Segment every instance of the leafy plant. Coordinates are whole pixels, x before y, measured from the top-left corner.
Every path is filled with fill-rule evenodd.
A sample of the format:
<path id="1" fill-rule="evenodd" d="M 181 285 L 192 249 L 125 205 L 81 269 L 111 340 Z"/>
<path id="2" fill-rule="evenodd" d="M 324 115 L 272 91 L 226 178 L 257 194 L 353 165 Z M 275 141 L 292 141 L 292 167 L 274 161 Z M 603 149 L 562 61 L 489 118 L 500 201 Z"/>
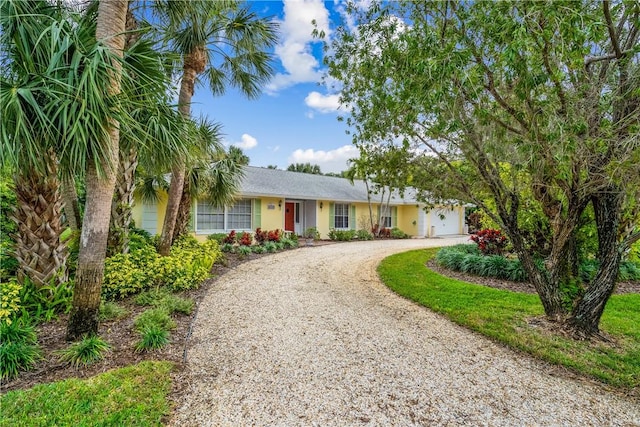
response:
<path id="1" fill-rule="evenodd" d="M 169 343 L 169 332 L 165 329 L 157 325 L 150 325 L 140 331 L 141 338 L 137 343 L 135 347 L 135 352 L 141 352 L 164 347 Z"/>
<path id="2" fill-rule="evenodd" d="M 110 301 L 105 302 L 103 301 L 100 306 L 99 315 L 99 321 L 106 321 L 118 319 L 123 317 L 127 315 L 128 311 L 123 307 L 114 302 Z"/>
<path id="3" fill-rule="evenodd" d="M 0 322 L 12 323 L 11 317 L 20 311 L 20 302 L 21 304 L 20 296 L 21 286 L 14 277 L 12 279 L 5 281 L 0 279 Z"/>
<path id="4" fill-rule="evenodd" d="M 228 234 L 223 240 L 223 243 L 229 244 L 233 244 L 236 243 L 237 239 L 236 231 L 235 230 L 231 230 Z"/>
<path id="5" fill-rule="evenodd" d="M 252 234 L 247 232 L 243 232 L 238 242 L 241 246 L 251 246 L 253 242 L 253 238 Z"/>
<path id="6" fill-rule="evenodd" d="M 67 348 L 58 352 L 61 361 L 69 364 L 76 368 L 85 367 L 104 358 L 106 352 L 110 349 L 110 345 L 100 337 L 96 335 L 89 335 L 83 337 L 80 341 L 73 343 Z"/>
<path id="7" fill-rule="evenodd" d="M 275 242 L 268 241 L 262 246 L 265 248 L 266 252 L 272 253 L 277 251 L 277 247 L 275 243 Z"/>
<path id="8" fill-rule="evenodd" d="M 252 249 L 250 246 L 242 245 L 236 249 L 236 252 L 240 255 L 244 257 L 252 253 Z"/>
<path id="9" fill-rule="evenodd" d="M 274 230 L 268 231 L 267 236 L 267 240 L 271 242 L 279 242 L 281 238 L 281 233 L 279 229 Z"/>
<path id="10" fill-rule="evenodd" d="M 364 229 L 360 229 L 356 231 L 356 236 L 355 236 L 358 240 L 365 241 L 372 240 L 373 236 L 368 230 Z"/>
<path id="11" fill-rule="evenodd" d="M 316 240 L 320 239 L 320 234 L 317 229 L 316 227 L 310 227 L 306 229 L 305 229 L 303 233 L 303 236 L 307 239 L 312 239 Z"/>
<path id="12" fill-rule="evenodd" d="M 255 230 L 254 237 L 254 238 L 258 244 L 262 244 L 268 240 L 268 232 L 259 227 Z"/>
<path id="13" fill-rule="evenodd" d="M 215 233 L 207 236 L 207 240 L 211 240 L 215 241 L 220 245 L 224 244 L 224 240 L 227 235 L 226 233 Z"/>
<path id="14" fill-rule="evenodd" d="M 293 239 L 289 238 L 284 238 L 280 240 L 283 245 L 283 248 L 288 249 L 294 248 L 298 246 L 298 244 L 297 240 L 294 241 Z"/>
<path id="15" fill-rule="evenodd" d="M 470 239 L 477 243 L 479 250 L 485 255 L 501 255 L 507 244 L 507 240 L 505 236 L 503 236 L 501 231 L 497 229 L 484 229 L 479 231 L 475 234 L 471 235 Z"/>
<path id="16" fill-rule="evenodd" d="M 262 245 L 257 245 L 253 247 L 252 246 L 252 251 L 257 254 L 262 254 L 266 252 L 268 250 Z"/>
<path id="17" fill-rule="evenodd" d="M 35 331 L 31 324 L 20 320 L 9 323 L 5 321 L 0 322 L 0 379 L 4 380 L 14 378 L 18 376 L 20 371 L 29 371 L 41 357 L 41 353 L 37 343 L 37 339 Z"/>
<path id="18" fill-rule="evenodd" d="M 403 231 L 396 227 L 395 227 L 393 228 L 392 228 L 390 233 L 390 237 L 396 239 L 406 239 L 410 236 Z"/>
<path id="19" fill-rule="evenodd" d="M 353 230 L 340 230 L 330 229 L 328 236 L 330 240 L 339 241 L 352 241 L 356 234 L 357 233 Z"/>
<path id="20" fill-rule="evenodd" d="M 57 286 L 53 285 L 48 285 L 38 288 L 25 276 L 20 292 L 21 308 L 23 315 L 27 313 L 36 321 L 48 321 L 52 319 L 59 313 L 65 313 L 69 311 L 71 307 L 74 283 L 72 281 L 64 282 Z"/>
<path id="21" fill-rule="evenodd" d="M 232 253 L 234 252 L 234 248 L 233 244 L 229 243 L 223 243 L 221 247 L 221 251 L 225 253 Z"/>

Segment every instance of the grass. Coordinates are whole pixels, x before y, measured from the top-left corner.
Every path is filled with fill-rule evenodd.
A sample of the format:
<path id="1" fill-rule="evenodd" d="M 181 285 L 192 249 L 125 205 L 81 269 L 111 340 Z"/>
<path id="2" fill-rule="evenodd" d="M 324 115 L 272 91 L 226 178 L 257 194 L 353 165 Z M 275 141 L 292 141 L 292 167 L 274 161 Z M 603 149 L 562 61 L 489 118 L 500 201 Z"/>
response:
<path id="1" fill-rule="evenodd" d="M 110 350 L 110 345 L 97 335 L 84 336 L 80 341 L 71 344 L 68 348 L 64 349 L 59 352 L 61 361 L 70 364 L 76 368 L 85 367 L 104 358 L 106 352 Z"/>
<path id="2" fill-rule="evenodd" d="M 174 366 L 168 362 L 148 362 L 111 371 L 85 380 L 73 379 L 37 386 L 28 390 L 10 391 L 0 398 L 1 413 L 0 426 L 53 426 L 57 425 L 90 426 L 160 426 L 162 418 L 169 413 L 170 408 L 167 397 L 171 389 L 169 373 Z"/>
<path id="3" fill-rule="evenodd" d="M 377 269 L 385 284 L 399 294 L 444 315 L 456 323 L 469 328 L 508 346 L 549 362 L 563 366 L 616 387 L 627 389 L 640 387 L 640 300 L 639 294 L 613 295 L 609 301 L 601 321 L 601 330 L 614 340 L 615 345 L 578 341 L 532 327 L 528 322 L 530 318 L 544 315 L 538 296 L 495 289 L 451 279 L 438 274 L 425 267 L 425 262 L 434 256 L 438 249 L 429 249 L 402 253 L 386 258 Z"/>

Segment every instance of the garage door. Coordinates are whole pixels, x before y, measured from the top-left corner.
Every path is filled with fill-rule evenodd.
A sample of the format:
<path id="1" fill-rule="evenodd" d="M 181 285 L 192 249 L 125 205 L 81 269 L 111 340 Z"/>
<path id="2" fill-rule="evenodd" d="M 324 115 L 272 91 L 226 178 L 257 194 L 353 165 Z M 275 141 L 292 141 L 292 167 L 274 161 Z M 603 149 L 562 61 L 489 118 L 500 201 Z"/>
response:
<path id="1" fill-rule="evenodd" d="M 452 210 L 448 208 L 435 208 L 430 211 L 430 222 L 431 226 L 435 226 L 435 236 L 451 234 L 460 234 L 459 224 L 460 218 L 459 209 Z"/>

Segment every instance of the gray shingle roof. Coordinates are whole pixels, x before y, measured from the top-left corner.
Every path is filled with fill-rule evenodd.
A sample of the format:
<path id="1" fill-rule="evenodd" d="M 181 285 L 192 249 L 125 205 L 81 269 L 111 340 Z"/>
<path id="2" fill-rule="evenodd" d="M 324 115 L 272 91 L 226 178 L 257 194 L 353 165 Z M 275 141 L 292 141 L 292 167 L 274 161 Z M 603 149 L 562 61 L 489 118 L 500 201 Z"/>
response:
<path id="1" fill-rule="evenodd" d="M 325 200 L 343 202 L 367 202 L 366 184 L 360 180 L 354 180 L 353 185 L 349 180 L 344 178 L 280 170 L 246 166 L 245 175 L 241 187 L 241 195 L 250 197 L 263 196 L 284 197 L 293 199 L 320 200 Z M 411 204 L 416 203 L 415 199 L 405 194 L 405 199 L 400 198 L 398 194 L 394 194 L 390 204 Z M 373 195 L 372 198 L 375 202 L 381 196 Z"/>

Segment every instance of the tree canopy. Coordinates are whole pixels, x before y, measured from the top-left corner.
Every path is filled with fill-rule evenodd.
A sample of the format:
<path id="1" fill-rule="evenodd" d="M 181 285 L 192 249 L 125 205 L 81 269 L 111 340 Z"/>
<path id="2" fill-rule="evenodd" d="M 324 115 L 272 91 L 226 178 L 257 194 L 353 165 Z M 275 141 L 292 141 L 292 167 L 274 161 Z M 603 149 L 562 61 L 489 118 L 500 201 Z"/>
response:
<path id="1" fill-rule="evenodd" d="M 640 236 L 638 224 L 640 205 L 640 142 L 638 136 L 640 113 L 640 66 L 639 61 L 640 5 L 634 2 L 479 2 L 405 2 L 375 3 L 363 10 L 356 2 L 349 5 L 350 23 L 339 28 L 329 50 L 329 74 L 342 84 L 341 102 L 351 108 L 347 121 L 353 128 L 353 140 L 357 145 L 404 146 L 424 172 L 445 185 L 438 185 L 443 195 L 454 194 L 478 204 L 505 230 L 538 293 L 548 316 L 583 334 L 596 333 L 601 313 L 614 287 L 620 258 Z M 580 282 L 572 272 L 581 220 L 586 209 L 594 209 L 593 221 L 597 227 L 599 271 L 590 282 Z M 550 235 L 549 250 L 538 259 L 520 221 L 525 202 L 542 214 Z"/>

